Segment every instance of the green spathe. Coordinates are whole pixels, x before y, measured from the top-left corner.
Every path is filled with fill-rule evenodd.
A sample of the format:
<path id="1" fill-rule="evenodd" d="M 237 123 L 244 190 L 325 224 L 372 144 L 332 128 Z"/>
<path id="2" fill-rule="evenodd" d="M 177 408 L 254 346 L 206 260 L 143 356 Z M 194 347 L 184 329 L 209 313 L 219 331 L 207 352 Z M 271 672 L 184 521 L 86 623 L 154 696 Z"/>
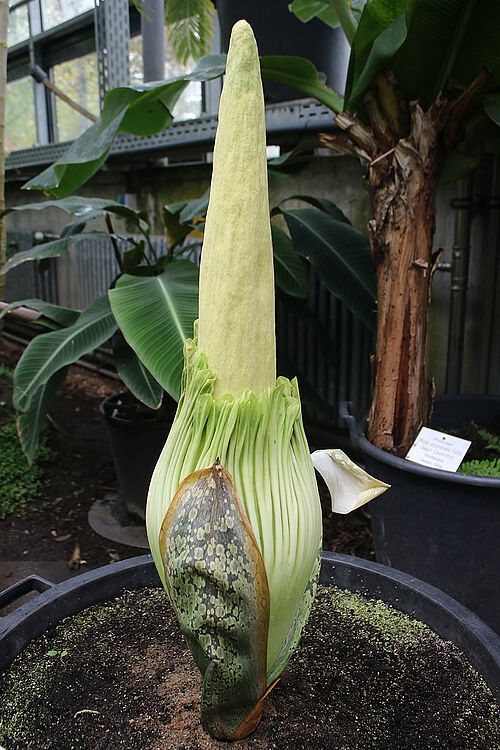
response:
<path id="1" fill-rule="evenodd" d="M 172 428 L 152 477 L 147 506 L 147 528 L 152 554 L 160 574 L 164 575 L 159 546 L 159 533 L 165 515 L 182 480 L 192 472 L 210 466 L 218 459 L 234 479 L 237 491 L 261 552 L 267 574 L 270 594 L 270 618 L 267 657 L 268 685 L 281 674 L 296 644 L 312 603 L 317 574 L 322 530 L 321 510 L 316 481 L 302 422 L 300 403 L 296 381 L 278 378 L 274 387 L 256 395 L 247 390 L 237 398 L 229 397 L 214 398 L 215 373 L 209 368 L 205 353 L 199 350 L 196 339 L 186 342 L 182 394 Z"/>

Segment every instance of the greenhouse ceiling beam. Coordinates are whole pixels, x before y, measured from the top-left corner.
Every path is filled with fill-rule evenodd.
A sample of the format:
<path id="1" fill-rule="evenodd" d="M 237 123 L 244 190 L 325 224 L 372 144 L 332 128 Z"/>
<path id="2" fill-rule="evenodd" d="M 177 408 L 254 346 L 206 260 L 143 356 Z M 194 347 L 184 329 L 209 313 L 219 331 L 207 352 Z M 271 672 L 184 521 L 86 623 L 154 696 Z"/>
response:
<path id="1" fill-rule="evenodd" d="M 118 135 L 109 156 L 142 153 L 150 153 L 156 155 L 168 155 L 169 151 L 187 148 L 205 146 L 209 152 L 212 148 L 217 124 L 217 117 L 213 115 L 190 120 L 174 122 L 171 126 L 159 134 L 149 137 L 141 137 L 124 134 Z M 314 99 L 303 99 L 266 106 L 266 123 L 268 135 L 271 139 L 282 135 L 327 132 L 335 129 L 332 112 Z M 59 159 L 69 146 L 69 142 L 57 144 L 49 144 L 30 149 L 19 150 L 12 153 L 6 158 L 6 169 L 20 169 L 24 167 L 40 166 L 52 163 Z"/>

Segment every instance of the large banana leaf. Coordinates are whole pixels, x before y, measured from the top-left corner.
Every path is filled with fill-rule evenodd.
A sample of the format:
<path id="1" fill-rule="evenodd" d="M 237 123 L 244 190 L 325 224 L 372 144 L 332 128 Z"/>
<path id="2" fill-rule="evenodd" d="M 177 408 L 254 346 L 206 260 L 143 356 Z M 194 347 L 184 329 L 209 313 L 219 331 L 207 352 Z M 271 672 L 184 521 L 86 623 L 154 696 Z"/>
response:
<path id="1" fill-rule="evenodd" d="M 68 236 L 75 233 L 88 222 L 101 217 L 106 213 L 110 213 L 126 219 L 136 226 L 141 231 L 149 231 L 149 225 L 143 213 L 130 208 L 110 199 L 92 198 L 75 195 L 63 198 L 41 201 L 21 205 L 8 208 L 0 213 L 0 218 L 12 212 L 20 213 L 29 210 L 44 210 L 48 208 L 58 208 L 75 217 L 78 220 L 64 228 L 60 236 Z"/>
<path id="2" fill-rule="evenodd" d="M 173 118 L 171 111 L 177 100 L 191 80 L 203 81 L 223 75 L 225 68 L 225 55 L 211 55 L 202 58 L 192 73 L 171 80 L 159 86 L 146 84 L 139 89 L 121 87 L 111 90 L 105 97 L 101 120 L 90 127 L 77 139 L 71 145 L 60 159 L 26 184 L 24 188 L 47 191 L 60 197 L 68 196 L 91 177 L 105 160 L 117 134 L 123 132 L 141 136 L 149 136 L 159 132 L 169 125 Z"/>
<path id="3" fill-rule="evenodd" d="M 326 213 L 309 208 L 295 210 L 282 211 L 288 226 L 296 248 L 303 256 L 308 257 L 315 267 L 322 282 L 331 292 L 340 298 L 353 313 L 361 318 L 372 331 L 375 327 L 376 289 L 369 240 L 352 226 L 332 218 Z"/>
<path id="4" fill-rule="evenodd" d="M 127 387 L 133 394 L 137 398 L 150 408 L 155 409 L 159 408 L 161 404 L 163 395 L 163 389 L 148 371 L 124 338 L 120 331 L 113 336 L 112 340 L 114 360 L 118 373 Z"/>
<path id="5" fill-rule="evenodd" d="M 307 96 L 313 97 L 324 104 L 335 113 L 343 110 L 343 97 L 332 89 L 325 85 L 313 63 L 304 58 L 284 56 L 265 56 L 261 58 L 261 75 L 266 79 L 291 86 L 301 91 Z"/>
<path id="6" fill-rule="evenodd" d="M 297 200 L 305 202 L 328 214 L 334 219 L 351 225 L 351 222 L 338 206 L 330 200 L 326 198 L 318 197 L 302 194 L 293 194 L 280 202 L 280 206 L 284 203 L 290 200 Z M 281 209 L 278 207 L 272 210 L 272 215 L 276 213 L 280 213 Z"/>
<path id="7" fill-rule="evenodd" d="M 179 399 L 183 361 L 183 349 L 185 339 L 192 336 L 194 323 L 198 314 L 198 270 L 194 264 L 183 260 L 177 260 L 168 264 L 164 272 L 160 276 L 142 278 L 126 275 L 121 276 L 115 288 L 109 291 L 109 299 L 113 313 L 124 336 L 143 364 L 161 386 L 175 399 Z"/>
<path id="8" fill-rule="evenodd" d="M 107 297 L 104 296 L 98 299 L 80 314 L 74 324 L 66 328 L 42 334 L 33 339 L 25 350 L 15 370 L 14 379 L 13 402 L 16 410 L 26 412 L 30 407 L 31 400 L 40 388 L 45 385 L 56 372 L 109 339 L 116 329 L 116 322 L 112 315 Z"/>

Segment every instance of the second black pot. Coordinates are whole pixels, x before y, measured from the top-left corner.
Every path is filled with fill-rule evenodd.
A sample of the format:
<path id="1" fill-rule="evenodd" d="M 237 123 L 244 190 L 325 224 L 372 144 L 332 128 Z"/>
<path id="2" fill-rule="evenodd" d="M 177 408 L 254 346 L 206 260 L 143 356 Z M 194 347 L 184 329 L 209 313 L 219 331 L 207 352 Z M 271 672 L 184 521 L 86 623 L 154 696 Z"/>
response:
<path id="1" fill-rule="evenodd" d="M 114 464 L 119 484 L 119 495 L 128 512 L 143 519 L 145 518 L 146 502 L 150 479 L 171 427 L 172 419 L 159 420 L 144 416 L 136 407 L 127 393 L 121 393 L 105 399 L 99 407 L 108 427 Z"/>
<path id="2" fill-rule="evenodd" d="M 392 487 L 369 505 L 377 561 L 418 577 L 439 588 L 479 615 L 491 627 L 500 634 L 500 545 L 498 539 L 500 524 L 500 479 L 468 475 L 429 468 L 394 456 L 376 448 L 359 434 L 350 403 L 341 407 L 341 414 L 349 426 L 351 442 L 363 452 L 366 471 Z M 432 423 L 433 427 L 442 429 L 458 427 L 472 420 L 500 432 L 500 396 L 444 396 L 436 399 Z"/>

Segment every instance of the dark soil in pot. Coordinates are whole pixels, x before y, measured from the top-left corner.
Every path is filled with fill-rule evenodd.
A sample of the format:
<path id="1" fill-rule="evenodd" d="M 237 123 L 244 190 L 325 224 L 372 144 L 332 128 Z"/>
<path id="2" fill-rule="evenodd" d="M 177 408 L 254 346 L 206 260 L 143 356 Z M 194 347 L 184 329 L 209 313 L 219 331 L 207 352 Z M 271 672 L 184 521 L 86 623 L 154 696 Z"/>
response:
<path id="1" fill-rule="evenodd" d="M 440 639 L 428 628 L 387 606 L 338 589 L 322 587 L 298 650 L 282 678 L 266 700 L 262 722 L 251 738 L 234 744 L 241 748 L 291 750 L 302 748 L 338 750 L 494 750 L 500 748 L 500 715 L 491 693 L 455 646 Z M 1 680 L 0 743 L 10 750 L 202 750 L 233 746 L 213 740 L 202 731 L 199 721 L 200 678 L 181 635 L 164 591 L 155 588 L 126 593 L 107 605 L 95 606 L 64 622 L 32 644 L 19 656 Z"/>

